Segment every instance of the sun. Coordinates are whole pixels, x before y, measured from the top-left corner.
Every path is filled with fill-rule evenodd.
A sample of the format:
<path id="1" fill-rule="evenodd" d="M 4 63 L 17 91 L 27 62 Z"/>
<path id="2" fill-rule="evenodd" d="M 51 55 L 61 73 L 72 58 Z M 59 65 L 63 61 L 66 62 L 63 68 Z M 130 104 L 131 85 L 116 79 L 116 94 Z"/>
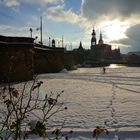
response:
<path id="1" fill-rule="evenodd" d="M 120 20 L 115 20 L 113 21 L 109 21 L 102 23 L 101 28 L 103 31 L 107 39 L 107 40 L 111 41 L 114 40 L 118 40 L 126 37 L 125 32 L 128 27 L 129 27 L 128 23 L 119 21 Z"/>

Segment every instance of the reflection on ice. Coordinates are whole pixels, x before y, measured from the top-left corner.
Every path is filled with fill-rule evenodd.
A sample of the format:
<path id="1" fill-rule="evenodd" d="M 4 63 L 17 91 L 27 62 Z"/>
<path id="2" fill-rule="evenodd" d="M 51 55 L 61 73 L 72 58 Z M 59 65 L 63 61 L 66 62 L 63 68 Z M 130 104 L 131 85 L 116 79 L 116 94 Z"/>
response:
<path id="1" fill-rule="evenodd" d="M 119 68 L 126 67 L 124 65 L 116 64 L 111 64 L 106 68 Z"/>

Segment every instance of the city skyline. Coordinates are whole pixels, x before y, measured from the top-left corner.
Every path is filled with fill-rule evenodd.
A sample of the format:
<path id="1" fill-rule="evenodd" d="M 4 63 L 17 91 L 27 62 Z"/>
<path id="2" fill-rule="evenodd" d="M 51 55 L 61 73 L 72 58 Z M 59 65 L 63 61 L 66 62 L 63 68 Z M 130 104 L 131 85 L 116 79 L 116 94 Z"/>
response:
<path id="1" fill-rule="evenodd" d="M 35 0 L 0 0 L 0 29 L 1 35 L 14 36 L 25 36 L 30 37 L 30 27 L 33 31 L 32 34 L 34 38 L 40 34 L 36 29 L 40 27 L 40 17 L 43 16 L 43 43 L 48 45 L 49 41 L 49 37 L 56 40 L 59 45 L 63 35 L 64 37 L 64 47 L 67 47 L 69 50 L 72 44 L 73 49 L 74 48 L 79 46 L 81 40 L 83 45 L 86 49 L 90 48 L 91 35 L 93 27 L 94 27 L 96 31 L 96 36 L 98 40 L 101 31 L 103 35 L 104 42 L 110 44 L 114 47 L 120 48 L 122 52 L 136 51 L 140 51 L 139 42 L 140 44 L 140 19 L 139 21 L 140 13 L 140 0 L 116 0 L 97 0 L 99 1 L 93 0 L 39 0 L 41 1 Z"/>

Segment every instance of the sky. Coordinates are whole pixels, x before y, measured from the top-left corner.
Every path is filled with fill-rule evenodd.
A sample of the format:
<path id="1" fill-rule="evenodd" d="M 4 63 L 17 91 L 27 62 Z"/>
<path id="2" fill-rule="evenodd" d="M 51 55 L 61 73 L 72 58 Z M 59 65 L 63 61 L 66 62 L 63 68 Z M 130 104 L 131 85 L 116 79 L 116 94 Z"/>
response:
<path id="1" fill-rule="evenodd" d="M 49 37 L 56 40 L 56 46 L 62 46 L 62 35 L 64 40 L 64 46 L 68 49 L 78 48 L 81 40 L 82 44 L 85 49 L 90 49 L 91 35 L 93 28 L 95 29 L 96 33 L 97 41 L 99 38 L 100 31 L 103 36 L 104 42 L 112 45 L 112 48 L 120 48 L 122 53 L 126 53 L 132 51 L 140 51 L 140 0 L 0 0 L 0 35 L 13 36 L 23 36 L 30 37 L 30 28 L 34 29 L 33 30 L 32 34 L 35 39 L 36 35 L 38 37 L 36 42 L 40 42 L 40 34 L 36 29 L 40 27 L 40 18 L 42 15 L 43 29 L 43 44 L 48 45 L 49 43 Z"/>

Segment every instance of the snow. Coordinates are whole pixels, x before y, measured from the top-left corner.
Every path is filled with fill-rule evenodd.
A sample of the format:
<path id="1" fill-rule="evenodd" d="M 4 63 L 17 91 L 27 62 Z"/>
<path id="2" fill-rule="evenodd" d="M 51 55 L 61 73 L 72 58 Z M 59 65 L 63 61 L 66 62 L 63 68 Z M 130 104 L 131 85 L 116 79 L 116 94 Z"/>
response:
<path id="1" fill-rule="evenodd" d="M 64 90 L 64 92 L 61 97 L 61 101 L 68 107 L 67 111 L 57 115 L 50 122 L 51 126 L 56 126 L 60 124 L 65 120 L 66 121 L 64 130 L 73 130 L 75 134 L 72 139 L 77 139 L 81 140 L 92 139 L 92 133 L 93 129 L 97 126 L 106 127 L 110 132 L 110 136 L 103 136 L 103 139 L 111 139 L 115 140 L 116 139 L 121 138 L 121 140 L 132 140 L 136 139 L 136 140 L 140 139 L 140 110 L 139 112 L 140 104 L 140 69 L 137 67 L 131 67 L 117 66 L 113 65 L 109 67 L 106 67 L 106 73 L 102 75 L 102 68 L 78 68 L 77 70 L 66 73 L 49 74 L 41 75 L 38 77 L 44 81 L 42 88 L 43 91 L 48 93 L 51 91 L 55 93 Z"/>
<path id="2" fill-rule="evenodd" d="M 71 137 L 72 140 L 85 140 L 96 139 L 92 137 L 92 133 L 93 129 L 97 126 L 104 127 L 109 131 L 109 136 L 103 134 L 99 136 L 99 140 L 140 140 L 140 110 L 139 112 L 140 104 L 140 69 L 137 67 L 130 67 L 111 65 L 110 67 L 106 67 L 106 72 L 104 75 L 102 72 L 102 68 L 79 68 L 73 71 L 65 72 L 50 74 L 43 74 L 38 76 L 38 79 L 43 81 L 40 91 L 40 97 L 44 97 L 46 93 L 50 93 L 51 92 L 55 94 L 64 90 L 64 92 L 60 97 L 59 101 L 64 103 L 68 108 L 66 111 L 59 113 L 52 117 L 50 121 L 48 122 L 50 127 L 56 127 L 60 126 L 65 120 L 65 124 L 63 130 L 64 133 L 70 130 L 74 131 Z"/>
<path id="3" fill-rule="evenodd" d="M 67 69 L 63 69 L 59 72 L 62 73 L 67 73 L 69 71 Z"/>

